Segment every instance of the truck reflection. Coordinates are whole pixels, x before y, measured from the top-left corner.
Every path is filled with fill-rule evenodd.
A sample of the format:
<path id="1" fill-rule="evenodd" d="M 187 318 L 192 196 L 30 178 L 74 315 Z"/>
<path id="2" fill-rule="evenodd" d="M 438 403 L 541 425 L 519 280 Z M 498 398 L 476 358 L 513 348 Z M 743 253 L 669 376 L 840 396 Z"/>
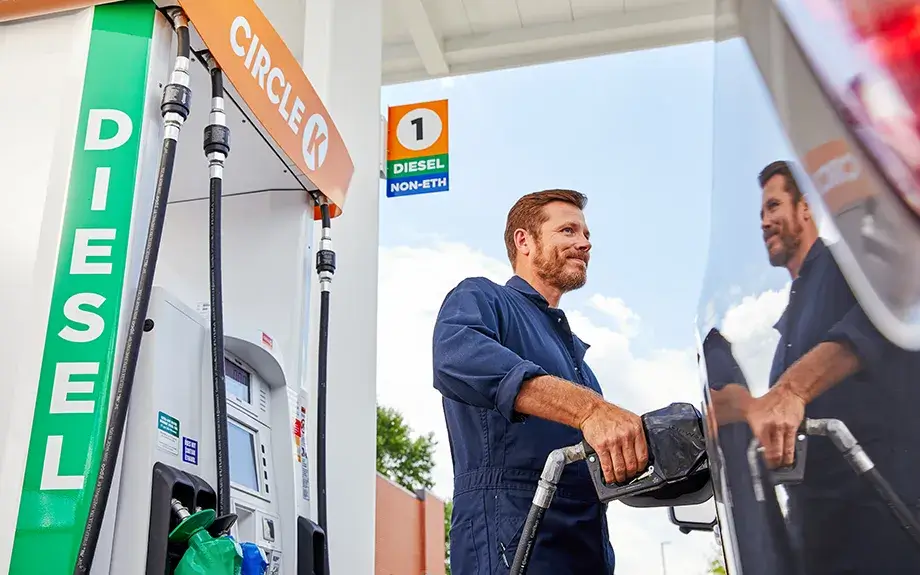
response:
<path id="1" fill-rule="evenodd" d="M 808 443 L 804 481 L 784 487 L 788 495 L 788 512 L 783 520 L 773 489 L 765 489 L 766 501 L 756 501 L 746 457 L 748 442 L 755 436 L 764 448 L 762 463 L 769 469 L 792 464 L 797 431 L 804 418 L 842 420 L 915 516 L 920 515 L 920 418 L 915 414 L 920 401 L 920 353 L 902 350 L 879 333 L 858 303 L 819 231 L 808 205 L 787 162 L 773 162 L 759 176 L 762 192 L 761 226 L 769 263 L 787 270 L 792 280 L 788 304 L 774 328 L 780 333 L 769 378 L 770 390 L 760 398 L 752 397 L 728 342 L 714 329 L 704 341 L 711 408 L 715 418 L 734 510 L 734 527 L 745 573 L 799 573 L 790 558 L 795 555 L 808 575 L 841 574 L 867 575 L 920 573 L 920 549 L 867 481 L 859 477 L 827 438 L 811 438 Z"/>

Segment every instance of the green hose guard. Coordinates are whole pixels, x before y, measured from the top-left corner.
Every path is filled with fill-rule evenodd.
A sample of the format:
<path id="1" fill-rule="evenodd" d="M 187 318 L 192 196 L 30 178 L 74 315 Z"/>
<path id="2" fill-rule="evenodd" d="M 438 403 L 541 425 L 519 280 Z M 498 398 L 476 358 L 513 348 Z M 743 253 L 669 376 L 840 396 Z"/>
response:
<path id="1" fill-rule="evenodd" d="M 192 535 L 188 542 L 189 546 L 175 570 L 175 575 L 240 575 L 243 557 L 242 550 L 236 541 L 226 536 L 214 538 L 204 529 L 200 529 Z"/>
<path id="2" fill-rule="evenodd" d="M 179 543 L 187 542 L 188 548 L 174 571 L 174 575 L 241 575 L 243 555 L 242 550 L 236 541 L 226 536 L 213 538 L 206 529 L 215 521 L 215 512 L 210 509 L 201 509 L 192 515 L 178 500 L 173 499 L 171 503 L 173 511 L 180 517 L 180 523 L 169 535 L 169 541 Z"/>

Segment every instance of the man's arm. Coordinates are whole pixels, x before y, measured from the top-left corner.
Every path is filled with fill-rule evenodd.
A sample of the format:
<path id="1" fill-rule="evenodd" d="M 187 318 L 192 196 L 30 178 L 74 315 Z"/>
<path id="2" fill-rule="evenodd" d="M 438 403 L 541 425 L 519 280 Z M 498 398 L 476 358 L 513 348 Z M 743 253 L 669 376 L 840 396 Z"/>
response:
<path id="1" fill-rule="evenodd" d="M 796 396 L 806 405 L 842 380 L 860 370 L 861 363 L 859 358 L 848 344 L 834 341 L 825 341 L 810 350 L 784 372 L 775 386 Z"/>
<path id="2" fill-rule="evenodd" d="M 805 406 L 822 394 L 848 377 L 867 367 L 879 364 L 894 346 L 875 327 L 858 304 L 855 304 L 843 318 L 829 330 L 822 342 L 812 348 L 782 374 L 774 387 L 764 396 L 752 402 L 747 413 L 747 418 L 753 432 L 765 449 L 765 456 L 770 467 L 792 465 L 794 459 L 795 437 L 804 418 Z"/>
<path id="3" fill-rule="evenodd" d="M 606 402 L 601 396 L 589 388 L 552 376 L 539 376 L 523 383 L 515 403 L 515 410 L 521 413 L 561 423 L 580 430 L 586 419 L 597 407 Z"/>
<path id="4" fill-rule="evenodd" d="M 496 410 L 510 422 L 522 420 L 521 414 L 515 411 L 514 405 L 524 381 L 548 374 L 542 367 L 521 357 L 500 343 L 498 314 L 492 297 L 477 285 L 477 280 L 468 279 L 463 281 L 446 296 L 438 315 L 433 332 L 433 363 L 435 388 L 447 398 L 473 406 Z"/>
<path id="5" fill-rule="evenodd" d="M 521 357 L 500 343 L 498 315 L 490 296 L 477 286 L 475 280 L 466 280 L 446 296 L 435 325 L 433 343 L 434 386 L 446 397 L 474 406 L 496 410 L 510 422 L 517 422 L 529 415 L 567 425 L 582 431 L 584 439 L 597 451 L 607 482 L 624 481 L 634 476 L 646 466 L 648 455 L 641 421 L 635 414 L 609 403 L 588 388 L 550 375 L 541 367 Z"/>
<path id="6" fill-rule="evenodd" d="M 892 343 L 880 333 L 865 313 L 859 304 L 855 304 L 842 319 L 829 330 L 822 342 L 810 350 L 785 371 L 777 383 L 777 387 L 790 392 L 807 404 L 835 385 L 866 367 L 878 364 L 886 356 L 886 352 L 893 347 Z"/>

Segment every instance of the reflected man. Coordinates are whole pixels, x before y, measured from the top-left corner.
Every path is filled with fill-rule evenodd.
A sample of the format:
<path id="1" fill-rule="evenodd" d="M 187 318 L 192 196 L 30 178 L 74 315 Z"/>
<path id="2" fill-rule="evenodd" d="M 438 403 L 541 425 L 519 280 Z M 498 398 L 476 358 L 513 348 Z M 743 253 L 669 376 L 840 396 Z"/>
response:
<path id="1" fill-rule="evenodd" d="M 819 232 L 815 220 L 787 162 L 777 161 L 765 167 L 758 178 L 762 189 L 761 226 L 770 265 L 787 269 L 792 281 L 787 307 L 774 327 L 781 333 L 770 375 L 770 392 L 745 404 L 746 419 L 765 450 L 765 458 L 771 467 L 793 464 L 796 432 L 805 417 L 839 419 L 848 427 L 884 476 L 916 514 L 920 509 L 920 419 L 915 414 L 920 401 L 920 354 L 903 351 L 885 338 L 868 319 Z M 809 574 L 841 574 L 920 573 L 920 552 L 867 482 L 857 476 L 828 438 L 809 439 L 804 483 L 788 486 L 791 524 Z"/>

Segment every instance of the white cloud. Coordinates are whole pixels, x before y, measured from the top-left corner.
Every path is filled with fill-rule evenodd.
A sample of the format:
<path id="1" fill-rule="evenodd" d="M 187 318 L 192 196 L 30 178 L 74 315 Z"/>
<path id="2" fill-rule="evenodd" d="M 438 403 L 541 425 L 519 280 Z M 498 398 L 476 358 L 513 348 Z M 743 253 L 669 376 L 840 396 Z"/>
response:
<path id="1" fill-rule="evenodd" d="M 589 301 L 590 305 L 614 319 L 618 331 L 631 338 L 635 336 L 638 332 L 640 324 L 640 318 L 635 312 L 631 310 L 621 298 L 611 297 L 604 296 L 600 294 L 593 294 Z"/>
<path id="2" fill-rule="evenodd" d="M 752 395 L 761 396 L 767 391 L 774 350 L 779 339 L 779 333 L 772 327 L 781 315 L 788 301 L 789 290 L 791 283 L 787 283 L 784 287 L 778 290 L 768 290 L 756 296 L 746 296 L 725 314 L 720 331 L 732 345 L 732 351 L 747 379 Z"/>
<path id="3" fill-rule="evenodd" d="M 459 243 L 440 243 L 424 248 L 397 247 L 380 249 L 378 345 L 378 401 L 401 411 L 417 434 L 433 431 L 439 443 L 436 455 L 435 494 L 449 498 L 452 488 L 452 470 L 440 396 L 432 387 L 431 334 L 436 314 L 446 293 L 465 277 L 484 276 L 503 284 L 512 273 L 509 265 Z M 586 360 L 598 376 L 607 399 L 640 414 L 675 401 L 687 401 L 699 406 L 701 399 L 695 349 L 658 349 L 638 357 L 629 346 L 640 328 L 640 317 L 618 298 L 595 294 L 588 304 L 613 319 L 613 329 L 592 321 L 587 315 L 562 303 L 574 331 L 591 346 Z M 627 575 L 659 571 L 662 540 L 670 542 L 665 551 L 669 574 L 703 574 L 713 551 L 714 535 L 698 533 L 684 535 L 669 523 L 665 509 L 633 509 L 615 502 L 609 510 L 611 536 L 618 559 L 617 573 Z M 779 314 L 774 312 L 781 295 L 768 293 L 765 298 L 746 298 L 725 317 L 725 330 L 739 339 L 736 345 L 752 369 L 762 370 L 756 362 L 763 354 L 754 349 L 769 344 L 766 332 Z"/>

